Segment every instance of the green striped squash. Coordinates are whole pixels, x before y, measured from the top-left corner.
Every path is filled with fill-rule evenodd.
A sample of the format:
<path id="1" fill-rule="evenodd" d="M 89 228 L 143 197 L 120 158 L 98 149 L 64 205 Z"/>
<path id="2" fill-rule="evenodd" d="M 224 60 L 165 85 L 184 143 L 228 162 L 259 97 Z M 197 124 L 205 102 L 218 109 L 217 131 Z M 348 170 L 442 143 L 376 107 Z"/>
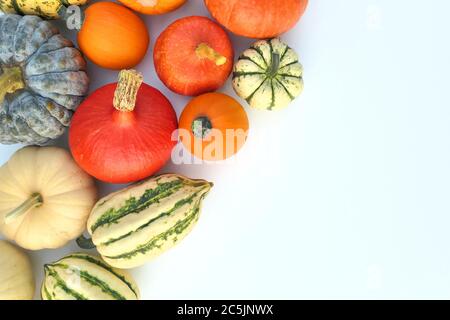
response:
<path id="1" fill-rule="evenodd" d="M 119 268 L 133 268 L 141 265 L 172 247 L 184 238 L 192 229 L 199 218 L 202 201 L 212 187 L 212 183 L 202 180 L 194 180 L 175 174 L 168 174 L 155 177 L 112 194 L 100 200 L 94 207 L 89 218 L 87 227 L 93 243 L 105 261 L 112 266 Z M 83 248 L 83 241 L 78 242 Z"/>
<path id="2" fill-rule="evenodd" d="M 233 88 L 239 96 L 247 101 L 250 106 L 257 109 L 276 110 L 284 108 L 303 92 L 303 69 L 296 52 L 278 38 L 268 40 L 260 40 L 255 43 L 240 56 L 234 67 L 233 74 Z"/>
<path id="3" fill-rule="evenodd" d="M 139 291 L 133 278 L 125 271 L 113 268 L 108 265 L 101 259 L 85 253 L 73 253 L 52 264 L 48 264 L 44 266 L 45 274 L 41 290 L 42 300 L 139 300 Z"/>

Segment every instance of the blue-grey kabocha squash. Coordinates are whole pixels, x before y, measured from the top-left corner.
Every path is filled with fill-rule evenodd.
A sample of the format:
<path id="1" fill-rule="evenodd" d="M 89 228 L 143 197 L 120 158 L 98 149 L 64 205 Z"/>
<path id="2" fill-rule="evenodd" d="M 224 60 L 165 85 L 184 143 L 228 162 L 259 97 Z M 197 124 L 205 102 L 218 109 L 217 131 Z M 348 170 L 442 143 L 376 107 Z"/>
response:
<path id="1" fill-rule="evenodd" d="M 7 144 L 21 143 L 42 145 L 62 135 L 70 122 L 73 112 L 87 93 L 89 80 L 85 71 L 86 63 L 80 52 L 73 46 L 72 42 L 64 38 L 52 24 L 36 16 L 21 16 L 13 14 L 0 15 L 0 143 Z"/>

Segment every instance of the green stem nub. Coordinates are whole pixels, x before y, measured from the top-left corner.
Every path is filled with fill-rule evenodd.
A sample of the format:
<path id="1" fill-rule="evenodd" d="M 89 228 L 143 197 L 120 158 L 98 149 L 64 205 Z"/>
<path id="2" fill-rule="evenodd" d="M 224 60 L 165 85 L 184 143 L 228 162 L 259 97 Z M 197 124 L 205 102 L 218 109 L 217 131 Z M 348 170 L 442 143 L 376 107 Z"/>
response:
<path id="1" fill-rule="evenodd" d="M 22 77 L 22 71 L 20 67 L 11 67 L 9 68 L 3 68 L 2 73 L 0 76 L 0 104 L 3 102 L 6 95 L 14 92 L 25 87 L 25 84 Z"/>
<path id="2" fill-rule="evenodd" d="M 25 201 L 18 207 L 12 211 L 7 214 L 6 215 L 4 219 L 4 224 L 8 224 L 12 223 L 15 219 L 23 215 L 33 208 L 39 207 L 43 204 L 43 200 L 42 196 L 38 193 L 33 193 L 30 198 Z"/>
<path id="3" fill-rule="evenodd" d="M 209 118 L 205 116 L 202 116 L 197 118 L 192 122 L 192 126 L 191 128 L 193 133 L 195 137 L 202 139 L 205 139 L 211 132 L 212 128 L 212 124 Z"/>
<path id="4" fill-rule="evenodd" d="M 96 247 L 92 240 L 92 238 L 87 238 L 83 235 L 82 235 L 76 239 L 76 242 L 79 247 L 83 249 L 93 249 Z"/>
<path id="5" fill-rule="evenodd" d="M 271 78 L 274 78 L 278 73 L 280 65 L 280 55 L 277 53 L 273 53 L 272 56 L 272 62 L 269 70 L 267 75 Z"/>

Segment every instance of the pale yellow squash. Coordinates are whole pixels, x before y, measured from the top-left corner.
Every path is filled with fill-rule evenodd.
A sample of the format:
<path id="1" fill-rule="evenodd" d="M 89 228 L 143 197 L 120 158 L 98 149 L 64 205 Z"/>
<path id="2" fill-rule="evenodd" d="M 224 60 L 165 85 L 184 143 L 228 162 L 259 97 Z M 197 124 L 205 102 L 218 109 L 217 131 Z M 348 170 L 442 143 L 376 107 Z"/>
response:
<path id="1" fill-rule="evenodd" d="M 9 161 L 0 168 L 0 232 L 7 238 L 14 241 L 21 247 L 32 250 L 37 250 L 47 248 L 58 248 L 80 235 L 86 227 L 86 221 L 91 209 L 95 203 L 97 194 L 93 179 L 78 167 L 68 152 L 62 148 L 52 147 L 25 147 L 14 154 Z"/>
<path id="2" fill-rule="evenodd" d="M 10 243 L 0 239 L 0 300 L 30 300 L 33 298 L 35 289 L 35 283 L 29 258 L 26 253 Z"/>

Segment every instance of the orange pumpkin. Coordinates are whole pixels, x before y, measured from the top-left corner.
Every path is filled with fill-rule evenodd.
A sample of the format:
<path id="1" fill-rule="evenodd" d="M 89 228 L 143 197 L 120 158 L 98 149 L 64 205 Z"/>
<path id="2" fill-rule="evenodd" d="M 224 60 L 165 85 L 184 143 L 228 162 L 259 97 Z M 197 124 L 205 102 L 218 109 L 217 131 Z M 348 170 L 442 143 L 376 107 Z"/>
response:
<path id="1" fill-rule="evenodd" d="M 118 0 L 122 3 L 128 7 L 136 11 L 144 14 L 155 15 L 162 14 L 173 11 L 177 9 L 183 5 L 188 0 Z"/>
<path id="2" fill-rule="evenodd" d="M 182 95 L 195 96 L 203 93 L 215 91 L 224 85 L 233 68 L 234 52 L 231 40 L 224 29 L 215 22 L 208 18 L 200 16 L 189 16 L 177 20 L 167 27 L 159 36 L 154 47 L 154 61 L 156 73 L 164 84 L 174 92 Z"/>
<path id="3" fill-rule="evenodd" d="M 199 96 L 191 100 L 182 112 L 179 123 L 179 137 L 184 146 L 195 156 L 200 159 L 211 161 L 218 161 L 223 160 L 237 153 L 244 144 L 247 138 L 249 126 L 248 118 L 244 109 L 236 100 L 229 96 L 221 93 L 208 93 Z"/>
<path id="4" fill-rule="evenodd" d="M 308 0 L 209 0 L 205 0 L 205 3 L 212 16 L 220 23 L 235 34 L 251 38 L 271 38 L 279 35 L 293 28 L 303 14 L 308 4 Z"/>
<path id="5" fill-rule="evenodd" d="M 83 53 L 94 63 L 102 67 L 115 70 L 131 68 L 135 66 L 142 60 L 146 53 L 149 43 L 149 35 L 146 26 L 140 17 L 126 7 L 110 2 L 98 2 L 88 7 L 85 12 L 85 18 L 78 36 L 78 43 Z"/>

